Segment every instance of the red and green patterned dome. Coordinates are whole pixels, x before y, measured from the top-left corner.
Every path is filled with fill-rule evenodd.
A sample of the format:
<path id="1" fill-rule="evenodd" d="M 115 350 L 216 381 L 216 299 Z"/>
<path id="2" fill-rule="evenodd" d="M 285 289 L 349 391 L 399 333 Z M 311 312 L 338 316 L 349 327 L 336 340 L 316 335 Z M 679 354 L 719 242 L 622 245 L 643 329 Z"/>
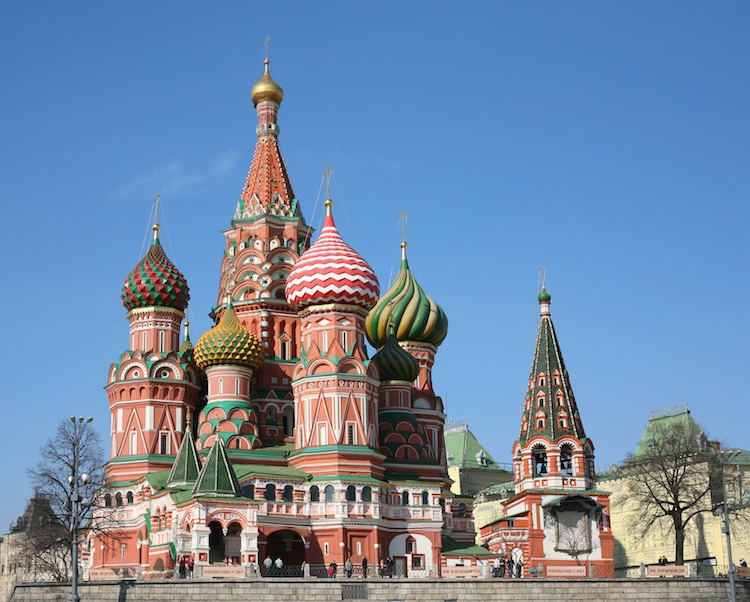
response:
<path id="1" fill-rule="evenodd" d="M 263 362 L 264 354 L 261 339 L 248 330 L 237 317 L 232 305 L 230 303 L 218 324 L 201 336 L 195 346 L 194 357 L 196 364 L 202 369 L 216 365 L 242 365 L 257 370 Z"/>
<path id="2" fill-rule="evenodd" d="M 402 348 L 398 343 L 392 329 L 385 344 L 373 358 L 380 371 L 381 381 L 390 381 L 397 380 L 411 382 L 415 380 L 419 374 L 419 363 L 413 356 Z"/>
<path id="3" fill-rule="evenodd" d="M 152 307 L 167 307 L 185 311 L 190 297 L 187 282 L 182 274 L 167 257 L 158 239 L 159 227 L 156 223 L 153 227 L 154 233 L 154 239 L 148 251 L 144 257 L 128 275 L 123 286 L 121 297 L 124 305 L 129 311 L 137 308 Z"/>
<path id="4" fill-rule="evenodd" d="M 425 293 L 416 281 L 409 268 L 406 256 L 406 243 L 402 242 L 402 255 L 401 266 L 395 282 L 368 314 L 365 325 L 367 337 L 371 344 L 379 349 L 386 343 L 390 323 L 395 326 L 396 339 L 401 342 L 419 342 L 439 346 L 447 336 L 448 320 L 442 308 Z"/>

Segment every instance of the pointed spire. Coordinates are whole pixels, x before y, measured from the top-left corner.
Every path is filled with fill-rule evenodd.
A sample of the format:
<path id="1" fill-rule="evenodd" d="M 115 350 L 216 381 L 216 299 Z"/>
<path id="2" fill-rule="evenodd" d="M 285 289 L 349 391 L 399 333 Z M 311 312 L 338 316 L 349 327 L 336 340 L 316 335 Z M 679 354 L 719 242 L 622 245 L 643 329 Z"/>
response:
<path id="1" fill-rule="evenodd" d="M 564 436 L 573 436 L 582 442 L 586 437 L 580 418 L 577 406 L 549 310 L 551 296 L 542 280 L 542 289 L 538 296 L 541 315 L 524 408 L 519 441 L 522 446 L 531 438 L 541 436 L 553 442 Z"/>
<path id="2" fill-rule="evenodd" d="M 194 483 L 200 473 L 200 463 L 189 423 L 189 418 L 190 414 L 188 411 L 188 425 L 176 458 L 171 469 L 167 482 L 167 487 L 172 487 L 185 486 Z"/>
<path id="3" fill-rule="evenodd" d="M 240 484 L 225 450 L 223 440 L 217 435 L 215 442 L 210 451 L 208 457 L 199 474 L 192 491 L 194 497 L 201 496 L 240 497 L 242 493 Z"/>

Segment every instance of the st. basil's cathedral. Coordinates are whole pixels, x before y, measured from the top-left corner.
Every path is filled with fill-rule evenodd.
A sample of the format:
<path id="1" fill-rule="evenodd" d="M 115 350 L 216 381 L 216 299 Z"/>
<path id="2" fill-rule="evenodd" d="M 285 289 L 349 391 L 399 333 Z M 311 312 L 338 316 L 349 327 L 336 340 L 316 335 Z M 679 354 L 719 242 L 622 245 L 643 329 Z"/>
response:
<path id="1" fill-rule="evenodd" d="M 314 229 L 306 223 L 279 148 L 277 118 L 284 91 L 271 77 L 267 59 L 263 76 L 252 88 L 251 99 L 257 111 L 257 144 L 242 193 L 227 230 L 216 306 L 210 313 L 216 325 L 192 343 L 185 317 L 189 299 L 188 282 L 162 249 L 156 219 L 151 247 L 125 280 L 121 295 L 129 325 L 128 348 L 110 368 L 106 387 L 111 413 L 110 454 L 100 501 L 81 553 L 88 578 L 120 576 L 171 577 L 183 557 L 204 569 L 224 567 L 216 576 L 248 575 L 269 558 L 286 567 L 369 562 L 375 568 L 389 558 L 394 576 L 439 576 L 451 561 L 448 549 L 471 550 L 475 537 L 471 500 L 451 493 L 444 439 L 445 414 L 442 401 L 432 388 L 432 371 L 438 349 L 448 334 L 448 320 L 442 308 L 420 288 L 408 265 L 405 240 L 401 243 L 401 266 L 393 285 L 381 296 L 379 280 L 367 261 L 342 239 L 334 221 L 334 203 L 328 196 L 323 227 L 313 244 Z M 548 362 L 533 369 L 519 439 L 513 449 L 516 493 L 504 513 L 511 517 L 492 526 L 484 536 L 488 555 L 512 553 L 529 564 L 545 562 L 540 542 L 557 517 L 572 516 L 611 564 L 611 546 L 607 542 L 607 497 L 586 495 L 593 486 L 593 445 L 585 438 L 550 321 L 550 335 L 537 342 L 534 364 L 542 355 Z M 365 340 L 377 351 L 370 359 Z"/>

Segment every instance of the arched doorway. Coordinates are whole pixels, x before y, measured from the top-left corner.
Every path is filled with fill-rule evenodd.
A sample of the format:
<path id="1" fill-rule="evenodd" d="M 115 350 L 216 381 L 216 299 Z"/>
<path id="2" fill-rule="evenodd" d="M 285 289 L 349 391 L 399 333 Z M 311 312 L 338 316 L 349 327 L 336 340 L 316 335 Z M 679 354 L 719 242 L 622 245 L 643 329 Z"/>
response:
<path id="1" fill-rule="evenodd" d="M 224 543 L 225 558 L 232 564 L 239 564 L 241 561 L 241 541 L 242 525 L 236 522 L 234 522 L 229 524 Z"/>
<path id="2" fill-rule="evenodd" d="M 284 573 L 288 575 L 293 574 L 294 570 L 300 568 L 305 558 L 305 551 L 304 541 L 301 535 L 295 531 L 287 530 L 282 530 L 274 532 L 267 537 L 266 544 L 266 556 L 270 556 L 274 560 L 279 557 L 282 559 L 284 566 Z"/>
<path id="3" fill-rule="evenodd" d="M 209 538 L 209 563 L 223 563 L 225 559 L 225 547 L 224 534 L 222 526 L 219 522 L 214 521 L 209 524 L 210 531 Z"/>

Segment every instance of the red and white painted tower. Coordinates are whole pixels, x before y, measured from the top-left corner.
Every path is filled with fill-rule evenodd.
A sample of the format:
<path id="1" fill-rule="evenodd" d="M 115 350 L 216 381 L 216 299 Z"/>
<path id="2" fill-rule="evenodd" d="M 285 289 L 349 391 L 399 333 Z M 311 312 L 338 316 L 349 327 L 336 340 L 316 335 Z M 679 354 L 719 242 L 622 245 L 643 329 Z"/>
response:
<path id="1" fill-rule="evenodd" d="M 166 256 L 158 238 L 159 226 L 155 222 L 153 242 L 145 256 L 128 275 L 122 290 L 122 300 L 128 312 L 130 346 L 111 367 L 106 389 L 111 412 L 111 435 L 110 458 L 105 470 L 106 482 L 129 481 L 144 474 L 169 468 L 181 443 L 188 417 L 195 409 L 200 389 L 198 372 L 192 360 L 192 346 L 180 346 L 180 329 L 189 298 L 189 290 L 184 277 Z"/>
<path id="2" fill-rule="evenodd" d="M 594 443 L 586 436 L 550 314 L 550 296 L 543 284 L 539 294 L 540 318 L 535 350 L 524 403 L 519 439 L 513 444 L 513 458 L 515 494 L 503 504 L 503 518 L 481 529 L 481 539 L 494 552 L 507 554 L 512 560 L 512 567 L 518 576 L 532 572 L 549 577 L 613 577 L 613 540 L 609 522 L 609 493 L 595 490 Z"/>

